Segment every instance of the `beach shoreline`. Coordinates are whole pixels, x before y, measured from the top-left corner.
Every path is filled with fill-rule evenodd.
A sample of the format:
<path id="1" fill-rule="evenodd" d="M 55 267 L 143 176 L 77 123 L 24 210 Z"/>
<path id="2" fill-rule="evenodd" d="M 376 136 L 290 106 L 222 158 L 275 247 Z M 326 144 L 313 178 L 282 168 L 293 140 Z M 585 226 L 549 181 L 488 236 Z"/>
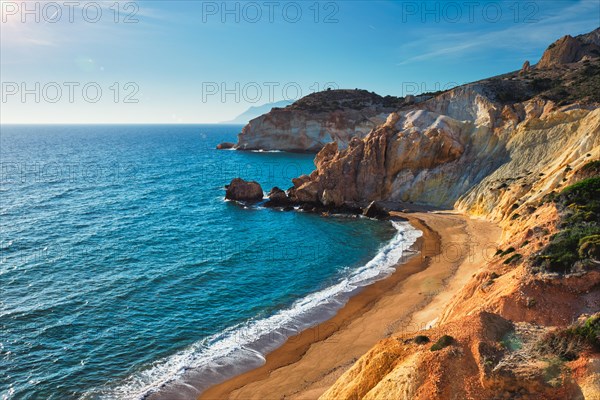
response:
<path id="1" fill-rule="evenodd" d="M 474 220 L 452 212 L 431 213 L 418 212 L 414 213 L 395 213 L 395 215 L 406 218 L 414 228 L 424 233 L 412 247 L 419 252 L 407 259 L 401 260 L 393 274 L 364 288 L 354 296 L 330 319 L 289 338 L 283 345 L 266 355 L 266 364 L 213 386 L 202 393 L 198 399 L 278 399 L 283 398 L 316 399 L 348 368 L 379 340 L 401 331 L 420 331 L 437 318 L 444 304 L 461 285 L 465 277 L 470 277 L 483 253 L 483 249 L 499 238 L 500 230 L 489 222 Z M 443 254 L 445 248 L 453 244 L 465 247 L 465 252 L 449 258 Z M 476 236 L 480 243 L 472 242 Z"/>

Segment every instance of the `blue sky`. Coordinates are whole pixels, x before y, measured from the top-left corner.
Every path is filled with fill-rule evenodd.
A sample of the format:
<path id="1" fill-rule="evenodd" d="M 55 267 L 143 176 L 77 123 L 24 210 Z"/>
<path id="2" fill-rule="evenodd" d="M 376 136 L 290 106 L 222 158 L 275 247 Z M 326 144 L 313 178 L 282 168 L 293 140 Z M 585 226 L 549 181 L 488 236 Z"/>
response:
<path id="1" fill-rule="evenodd" d="M 362 88 L 384 95 L 402 95 L 423 91 L 432 91 L 518 69 L 526 59 L 535 64 L 548 44 L 566 34 L 576 35 L 590 31 L 600 26 L 600 0 L 562 1 L 334 1 L 257 1 L 253 2 L 191 1 L 147 1 L 127 2 L 75 1 L 75 6 L 63 1 L 32 1 L 23 9 L 22 3 L 2 0 L 1 61 L 2 99 L 0 117 L 2 123 L 182 123 L 215 122 L 231 119 L 251 106 L 284 99 L 294 99 L 325 87 Z"/>

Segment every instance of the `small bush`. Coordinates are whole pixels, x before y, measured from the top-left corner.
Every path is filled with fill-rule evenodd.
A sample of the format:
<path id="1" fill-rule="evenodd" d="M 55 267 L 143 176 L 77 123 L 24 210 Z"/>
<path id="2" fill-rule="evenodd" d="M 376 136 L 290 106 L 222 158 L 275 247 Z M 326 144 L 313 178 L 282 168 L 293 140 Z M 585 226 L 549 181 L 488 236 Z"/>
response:
<path id="1" fill-rule="evenodd" d="M 581 259 L 591 258 L 592 259 L 600 260 L 600 235 L 591 235 L 581 238 L 579 241 L 579 245 L 578 254 Z"/>
<path id="2" fill-rule="evenodd" d="M 511 247 L 508 248 L 499 254 L 502 256 L 505 256 L 515 251 L 515 248 L 511 246 Z"/>
<path id="3" fill-rule="evenodd" d="M 582 337 L 586 340 L 588 344 L 592 346 L 595 351 L 600 351 L 600 314 L 596 314 L 586 320 L 583 324 L 574 326 L 570 330 L 573 334 Z"/>
<path id="4" fill-rule="evenodd" d="M 519 261 L 522 257 L 522 255 L 517 253 L 515 254 L 514 254 L 510 257 L 504 261 L 504 264 L 510 264 L 514 262 Z"/>
<path id="5" fill-rule="evenodd" d="M 565 205 L 575 204 L 586 204 L 588 201 L 600 198 L 600 177 L 594 177 L 585 179 L 567 187 L 560 192 L 560 196 Z"/>
<path id="6" fill-rule="evenodd" d="M 437 351 L 449 346 L 454 342 L 454 340 L 451 336 L 447 335 L 443 335 L 434 345 L 433 344 L 430 350 L 433 351 Z"/>
<path id="7" fill-rule="evenodd" d="M 577 359 L 582 351 L 586 348 L 590 348 L 594 351 L 600 351 L 600 314 L 589 318 L 583 323 L 573 325 L 566 329 L 551 332 L 544 336 L 536 345 L 536 349 L 543 355 L 553 355 L 559 357 L 563 360 L 570 361 Z"/>
<path id="8" fill-rule="evenodd" d="M 419 335 L 414 338 L 414 343 L 418 344 L 419 345 L 425 344 L 430 342 L 430 340 L 427 336 L 423 335 Z"/>
<path id="9" fill-rule="evenodd" d="M 560 225 L 561 231 L 552 237 L 549 244 L 534 259 L 534 263 L 549 272 L 567 273 L 571 271 L 575 263 L 581 260 L 598 257 L 600 250 L 600 239 L 596 236 L 600 236 L 600 177 L 593 177 L 584 179 L 563 189 L 560 193 L 548 196 L 548 200 L 556 203 L 561 215 Z"/>
<path id="10" fill-rule="evenodd" d="M 595 160 L 587 163 L 583 166 L 580 170 L 585 173 L 591 173 L 600 174 L 600 160 Z"/>

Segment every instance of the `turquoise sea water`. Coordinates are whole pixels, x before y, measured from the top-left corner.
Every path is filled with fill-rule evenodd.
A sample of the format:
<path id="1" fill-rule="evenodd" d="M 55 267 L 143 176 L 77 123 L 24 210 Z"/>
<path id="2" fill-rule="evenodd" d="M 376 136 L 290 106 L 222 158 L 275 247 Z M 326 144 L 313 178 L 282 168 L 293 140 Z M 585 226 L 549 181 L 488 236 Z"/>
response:
<path id="1" fill-rule="evenodd" d="M 312 155 L 215 151 L 214 146 L 223 141 L 234 141 L 242 126 L 205 125 L 173 126 L 129 126 L 2 126 L 0 132 L 0 399 L 79 399 L 192 398 L 204 388 L 234 374 L 262 363 L 264 354 L 280 345 L 288 336 L 332 315 L 356 289 L 391 272 L 390 268 L 417 235 L 407 225 L 340 217 L 326 218 L 312 214 L 248 207 L 224 200 L 224 185 L 236 176 L 259 181 L 267 192 L 274 185 L 288 189 L 291 178 L 313 170 Z"/>

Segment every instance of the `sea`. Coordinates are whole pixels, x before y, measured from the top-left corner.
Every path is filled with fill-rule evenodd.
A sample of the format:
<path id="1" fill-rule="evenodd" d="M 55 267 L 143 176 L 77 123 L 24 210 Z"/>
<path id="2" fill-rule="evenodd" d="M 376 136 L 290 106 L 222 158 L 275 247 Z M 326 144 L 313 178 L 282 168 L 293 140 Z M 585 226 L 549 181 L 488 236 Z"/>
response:
<path id="1" fill-rule="evenodd" d="M 314 170 L 314 155 L 277 152 L 249 152 L 214 150 L 218 142 L 235 141 L 242 125 L 1 125 L 0 138 L 0 399 L 195 399 L 205 388 L 264 363 L 264 356 L 293 335 L 333 316 L 362 287 L 390 275 L 420 234 L 406 223 L 336 215 L 326 216 L 298 211 L 284 211 L 224 200 L 224 186 L 236 177 L 259 181 L 266 193 L 271 187 L 290 188 L 291 179 Z"/>

